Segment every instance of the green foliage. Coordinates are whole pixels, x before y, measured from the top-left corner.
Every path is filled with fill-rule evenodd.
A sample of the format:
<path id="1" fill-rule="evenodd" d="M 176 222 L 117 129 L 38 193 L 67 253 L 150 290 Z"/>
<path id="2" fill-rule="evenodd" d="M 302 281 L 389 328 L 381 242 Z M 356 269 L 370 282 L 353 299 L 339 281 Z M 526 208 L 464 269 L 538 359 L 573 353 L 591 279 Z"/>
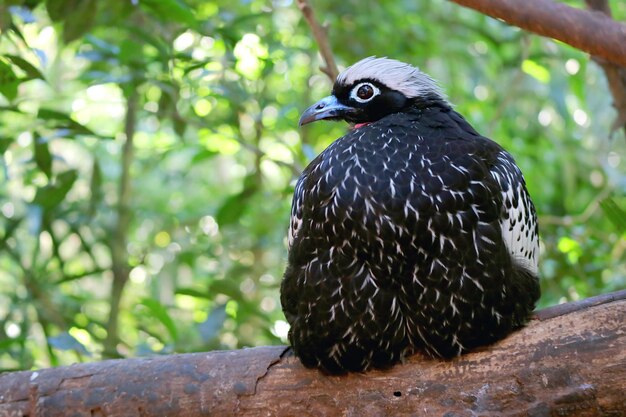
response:
<path id="1" fill-rule="evenodd" d="M 345 130 L 345 125 L 324 123 L 297 130 L 298 113 L 330 90 L 330 82 L 318 71 L 319 61 L 314 40 L 292 1 L 110 0 L 16 0 L 0 2 L 0 179 L 0 369 L 26 369 L 119 355 L 130 356 L 229 348 L 285 342 L 286 327 L 277 295 L 286 255 L 286 232 L 294 180 L 307 162 Z M 448 2 L 411 1 L 330 1 L 314 3 L 319 18 L 328 22 L 331 43 L 342 66 L 368 55 L 388 56 L 417 64 L 440 81 L 454 104 L 478 129 L 510 150 L 522 168 L 540 214 L 543 291 L 542 306 L 626 287 L 626 176 L 623 132 L 608 140 L 613 113 L 603 73 L 581 52 L 529 34 Z M 109 340 L 113 277 L 127 277 L 118 308 L 119 340 Z M 626 18 L 624 2 L 611 2 L 616 19 Z M 130 133 L 133 146 L 124 146 Z M 126 227 L 124 213 L 131 213 Z"/>

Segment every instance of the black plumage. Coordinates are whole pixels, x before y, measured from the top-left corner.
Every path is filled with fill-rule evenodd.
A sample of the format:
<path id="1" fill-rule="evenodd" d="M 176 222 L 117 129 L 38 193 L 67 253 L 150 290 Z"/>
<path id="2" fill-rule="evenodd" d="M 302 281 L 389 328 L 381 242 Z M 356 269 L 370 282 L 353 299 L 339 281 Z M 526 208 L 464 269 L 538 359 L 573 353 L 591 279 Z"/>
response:
<path id="1" fill-rule="evenodd" d="M 355 129 L 338 139 L 309 164 L 297 182 L 292 207 L 288 264 L 281 287 L 281 302 L 290 327 L 289 339 L 295 352 L 306 366 L 316 366 L 333 373 L 389 366 L 421 348 L 436 357 L 452 357 L 480 345 L 494 342 L 525 323 L 539 296 L 537 272 L 538 240 L 536 215 L 521 173 L 511 156 L 496 143 L 478 134 L 449 104 L 429 77 L 410 66 L 394 60 L 367 58 L 340 74 L 331 95 L 306 111 L 301 120 L 305 123 L 320 119 L 343 119 L 357 124 Z"/>

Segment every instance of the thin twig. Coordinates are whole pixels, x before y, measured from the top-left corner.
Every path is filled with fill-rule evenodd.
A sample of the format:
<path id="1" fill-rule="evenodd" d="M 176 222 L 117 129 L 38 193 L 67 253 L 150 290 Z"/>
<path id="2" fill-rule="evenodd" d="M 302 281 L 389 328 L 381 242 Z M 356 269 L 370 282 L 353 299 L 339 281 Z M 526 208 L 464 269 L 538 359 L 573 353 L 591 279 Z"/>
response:
<path id="1" fill-rule="evenodd" d="M 535 312 L 533 318 L 541 321 L 551 319 L 560 316 L 583 310 L 603 304 L 626 299 L 626 290 L 622 290 L 615 292 L 604 294 L 573 302 L 566 303 L 548 307 L 539 311 Z"/>
<path id="2" fill-rule="evenodd" d="M 327 28 L 321 25 L 317 20 L 314 12 L 308 0 L 297 0 L 298 6 L 311 29 L 314 37 L 317 43 L 322 57 L 324 61 L 325 65 L 320 67 L 320 70 L 328 76 L 333 83 L 339 73 L 327 35 Z"/>
<path id="3" fill-rule="evenodd" d="M 568 226 L 585 223 L 597 211 L 600 206 L 600 202 L 609 196 L 613 188 L 607 187 L 600 192 L 587 206 L 583 212 L 577 215 L 559 216 L 553 216 L 547 215 L 539 217 L 540 226 L 550 224 L 555 225 Z"/>

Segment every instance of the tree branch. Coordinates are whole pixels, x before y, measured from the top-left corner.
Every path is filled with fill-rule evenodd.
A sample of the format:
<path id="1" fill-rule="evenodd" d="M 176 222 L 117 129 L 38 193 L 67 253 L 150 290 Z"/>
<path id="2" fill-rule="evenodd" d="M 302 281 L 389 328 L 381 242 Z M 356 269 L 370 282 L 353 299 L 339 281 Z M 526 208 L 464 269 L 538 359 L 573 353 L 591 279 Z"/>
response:
<path id="1" fill-rule="evenodd" d="M 626 66 L 622 67 L 599 57 L 591 57 L 604 71 L 613 99 L 613 105 L 617 111 L 617 116 L 611 128 L 610 137 L 619 129 L 623 128 L 626 134 Z M 609 4 L 607 0 L 585 0 L 588 8 L 605 14 L 608 18 L 612 19 L 612 15 Z"/>
<path id="2" fill-rule="evenodd" d="M 322 57 L 326 65 L 320 67 L 320 70 L 328 76 L 333 83 L 339 73 L 327 35 L 327 29 L 321 25 L 320 25 L 315 16 L 315 14 L 308 0 L 297 0 L 298 6 L 311 29 L 313 35 L 318 45 Z"/>
<path id="3" fill-rule="evenodd" d="M 228 351 L 165 356 L 142 359 L 115 360 L 35 371 L 17 372 L 0 375 L 0 415 L 46 416 L 87 415 L 104 417 L 137 415 L 144 416 L 184 415 L 190 417 L 210 415 L 223 416 L 364 416 L 471 416 L 537 416 L 552 415 L 567 416 L 626 415 L 626 405 L 623 394 L 626 389 L 626 336 L 623 319 L 626 314 L 626 290 L 566 305 L 568 310 L 549 314 L 495 344 L 448 361 L 430 359 L 418 354 L 392 369 L 330 377 L 314 369 L 305 369 L 284 345 Z"/>
<path id="4" fill-rule="evenodd" d="M 556 39 L 612 63 L 626 67 L 626 25 L 616 22 L 603 13 L 593 12 L 575 8 L 549 0 L 451 0 L 460 5 L 474 9 L 489 16 L 500 19 L 510 24 L 534 33 Z"/>
<path id="5" fill-rule="evenodd" d="M 111 250 L 113 278 L 110 297 L 111 299 L 109 316 L 107 326 L 107 337 L 104 342 L 104 353 L 106 357 L 118 357 L 117 346 L 119 339 L 118 329 L 119 315 L 119 309 L 124 288 L 128 280 L 130 271 L 128 263 L 127 246 L 128 229 L 130 224 L 131 216 L 130 206 L 131 202 L 131 180 L 130 169 L 134 154 L 133 140 L 135 135 L 138 103 L 138 95 L 136 87 L 128 93 L 124 130 L 126 138 L 122 149 L 121 174 L 118 192 L 117 218 L 110 246 Z"/>

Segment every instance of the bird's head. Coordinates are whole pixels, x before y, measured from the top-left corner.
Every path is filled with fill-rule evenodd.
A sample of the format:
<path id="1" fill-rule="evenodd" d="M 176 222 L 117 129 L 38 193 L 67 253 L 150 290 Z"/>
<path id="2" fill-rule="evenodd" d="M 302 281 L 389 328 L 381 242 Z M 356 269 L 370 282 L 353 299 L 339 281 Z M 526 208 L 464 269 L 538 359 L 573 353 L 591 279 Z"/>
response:
<path id="1" fill-rule="evenodd" d="M 368 57 L 349 67 L 339 74 L 333 86 L 332 95 L 324 98 L 310 107 L 302 114 L 299 122 L 301 126 L 321 119 L 343 120 L 356 124 L 374 122 L 389 114 L 400 112 L 412 105 L 417 101 L 434 99 L 445 100 L 444 96 L 434 80 L 414 66 L 392 59 L 384 58 Z"/>

